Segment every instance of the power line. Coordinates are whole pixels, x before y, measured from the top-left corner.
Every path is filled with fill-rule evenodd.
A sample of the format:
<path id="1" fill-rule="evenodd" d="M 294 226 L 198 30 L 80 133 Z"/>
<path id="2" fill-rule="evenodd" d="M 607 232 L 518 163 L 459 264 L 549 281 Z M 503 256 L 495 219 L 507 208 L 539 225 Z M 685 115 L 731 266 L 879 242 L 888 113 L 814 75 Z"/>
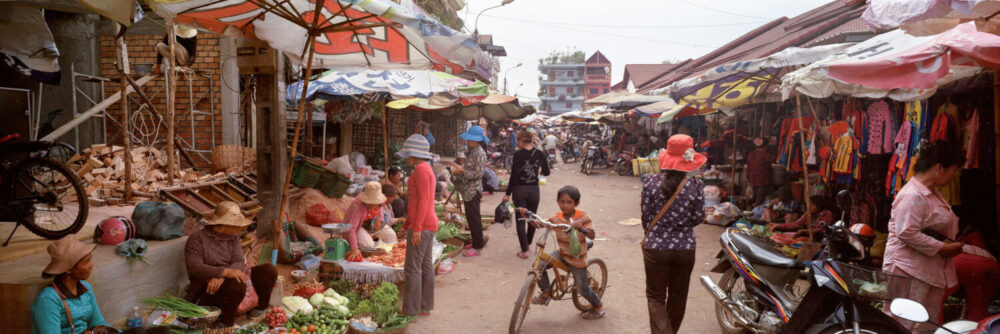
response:
<path id="1" fill-rule="evenodd" d="M 712 46 L 690 43 L 679 42 L 660 40 L 641 37 L 633 35 L 627 35 L 582 29 L 573 28 L 562 26 L 543 23 L 532 22 L 524 21 L 523 23 L 547 27 L 557 29 L 603 35 L 615 37 L 625 38 L 659 43 L 693 47 L 708 48 L 712 48 Z"/>
<path id="2" fill-rule="evenodd" d="M 761 19 L 772 20 L 772 18 L 768 18 L 755 16 L 745 15 L 733 12 L 718 9 L 705 6 L 699 4 L 684 0 L 674 0 L 691 6 L 697 7 L 708 10 L 726 14 L 743 17 Z"/>
<path id="3" fill-rule="evenodd" d="M 548 21 L 535 20 L 514 18 L 484 14 L 482 16 L 518 22 L 554 25 L 581 26 L 599 28 L 624 29 L 676 29 L 699 28 L 724 27 L 746 25 L 766 23 L 768 21 L 762 21 L 735 23 L 712 24 L 700 25 L 676 25 L 654 26 L 620 25 L 605 25 L 583 24 L 566 22 Z"/>

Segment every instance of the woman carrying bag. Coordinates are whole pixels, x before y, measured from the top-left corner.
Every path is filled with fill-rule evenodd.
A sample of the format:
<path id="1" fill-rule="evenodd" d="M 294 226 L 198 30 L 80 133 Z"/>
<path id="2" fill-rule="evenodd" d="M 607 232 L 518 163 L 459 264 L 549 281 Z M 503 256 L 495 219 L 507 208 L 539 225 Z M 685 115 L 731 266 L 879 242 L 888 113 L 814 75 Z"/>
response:
<path id="1" fill-rule="evenodd" d="M 513 156 L 513 161 L 508 186 L 503 201 L 505 203 L 513 199 L 514 207 L 525 208 L 532 212 L 537 212 L 540 198 L 539 179 L 539 174 L 546 176 L 550 174 L 549 165 L 546 154 L 533 146 L 531 134 L 523 129 L 516 134 L 518 149 Z M 518 218 L 524 218 L 518 213 L 514 211 L 520 251 L 515 255 L 523 259 L 528 259 L 528 251 L 535 232 L 535 227 Z"/>
<path id="2" fill-rule="evenodd" d="M 641 206 L 644 235 L 641 245 L 643 251 L 648 309 L 651 333 L 677 333 L 684 316 L 691 273 L 694 265 L 696 247 L 693 227 L 705 220 L 703 183 L 700 179 L 687 176 L 705 164 L 706 157 L 694 151 L 692 137 L 685 135 L 675 135 L 669 138 L 666 151 L 659 154 L 659 162 L 662 173 L 647 177 L 643 185 Z"/>

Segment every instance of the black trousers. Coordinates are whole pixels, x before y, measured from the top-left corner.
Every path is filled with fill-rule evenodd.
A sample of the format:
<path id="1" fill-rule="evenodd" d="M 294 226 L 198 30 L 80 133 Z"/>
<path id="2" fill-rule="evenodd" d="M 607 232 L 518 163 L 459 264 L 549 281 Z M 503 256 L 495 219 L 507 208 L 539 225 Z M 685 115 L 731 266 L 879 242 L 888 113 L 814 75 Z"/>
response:
<path id="1" fill-rule="evenodd" d="M 233 325 L 237 309 L 246 292 L 246 284 L 227 278 L 214 294 L 208 294 L 206 290 L 209 280 L 200 279 L 191 281 L 188 293 L 188 299 L 198 305 L 219 307 L 221 311 L 219 321 L 226 325 Z M 272 265 L 268 263 L 260 265 L 251 268 L 250 280 L 258 297 L 257 309 L 264 309 L 269 305 L 271 293 L 277 279 L 277 269 Z"/>
<path id="2" fill-rule="evenodd" d="M 540 190 L 538 185 L 523 185 L 512 188 L 512 202 L 516 208 L 527 208 L 529 211 L 537 213 L 540 197 Z M 521 220 L 522 216 L 515 211 L 516 225 L 516 229 L 520 246 L 521 252 L 527 252 L 533 240 L 535 231 L 535 227 Z"/>
<path id="3" fill-rule="evenodd" d="M 754 197 L 754 206 L 758 206 L 762 204 L 766 200 L 766 196 L 770 194 L 771 186 L 772 185 L 768 184 L 763 186 L 757 187 L 753 187 Z"/>
<path id="4" fill-rule="evenodd" d="M 485 243 L 484 241 L 480 207 L 482 197 L 482 193 L 478 193 L 472 198 L 465 199 L 464 204 L 464 208 L 472 239 L 472 248 L 479 250 L 483 248 Z"/>
<path id="5" fill-rule="evenodd" d="M 670 334 L 677 333 L 684 316 L 686 305 L 691 273 L 693 269 L 695 258 L 695 250 L 649 250 L 643 250 L 646 281 L 646 290 L 650 327 L 650 332 L 654 334 Z"/>

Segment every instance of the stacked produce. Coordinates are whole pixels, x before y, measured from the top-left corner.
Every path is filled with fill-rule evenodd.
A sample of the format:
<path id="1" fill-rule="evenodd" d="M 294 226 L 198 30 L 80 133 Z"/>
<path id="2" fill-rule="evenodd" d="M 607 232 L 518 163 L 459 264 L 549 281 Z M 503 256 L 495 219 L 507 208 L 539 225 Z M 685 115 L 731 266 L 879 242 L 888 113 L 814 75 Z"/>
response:
<path id="1" fill-rule="evenodd" d="M 451 223 L 441 223 L 439 226 L 435 236 L 438 241 L 442 241 L 457 237 L 461 235 L 461 230 L 455 224 Z"/>
<path id="2" fill-rule="evenodd" d="M 368 257 L 367 260 L 379 263 L 389 267 L 403 267 L 405 259 L 406 243 L 401 241 L 392 246 L 391 250 L 383 254 L 375 255 Z"/>

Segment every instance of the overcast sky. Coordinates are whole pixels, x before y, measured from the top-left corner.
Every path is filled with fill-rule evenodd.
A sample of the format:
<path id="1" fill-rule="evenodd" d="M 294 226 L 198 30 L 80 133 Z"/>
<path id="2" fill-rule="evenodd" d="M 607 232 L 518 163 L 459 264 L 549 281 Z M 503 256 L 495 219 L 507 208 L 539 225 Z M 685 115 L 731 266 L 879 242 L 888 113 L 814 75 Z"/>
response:
<path id="1" fill-rule="evenodd" d="M 505 47 L 508 55 L 500 58 L 501 69 L 498 87 L 501 91 L 504 72 L 520 63 L 524 64 L 507 72 L 510 95 L 519 84 L 524 84 L 516 93 L 522 97 L 537 98 L 538 80 L 537 60 L 554 50 L 566 51 L 575 48 L 585 52 L 588 57 L 598 49 L 612 62 L 612 85 L 621 80 L 625 64 L 659 63 L 665 60 L 682 60 L 701 56 L 755 28 L 782 16 L 793 17 L 830 1 L 826 0 L 586 0 L 516 0 L 510 4 L 484 12 L 479 19 L 478 27 L 481 34 L 493 34 L 494 43 Z M 475 28 L 477 14 L 483 9 L 500 4 L 501 0 L 467 0 L 467 6 L 460 13 L 469 31 Z"/>

